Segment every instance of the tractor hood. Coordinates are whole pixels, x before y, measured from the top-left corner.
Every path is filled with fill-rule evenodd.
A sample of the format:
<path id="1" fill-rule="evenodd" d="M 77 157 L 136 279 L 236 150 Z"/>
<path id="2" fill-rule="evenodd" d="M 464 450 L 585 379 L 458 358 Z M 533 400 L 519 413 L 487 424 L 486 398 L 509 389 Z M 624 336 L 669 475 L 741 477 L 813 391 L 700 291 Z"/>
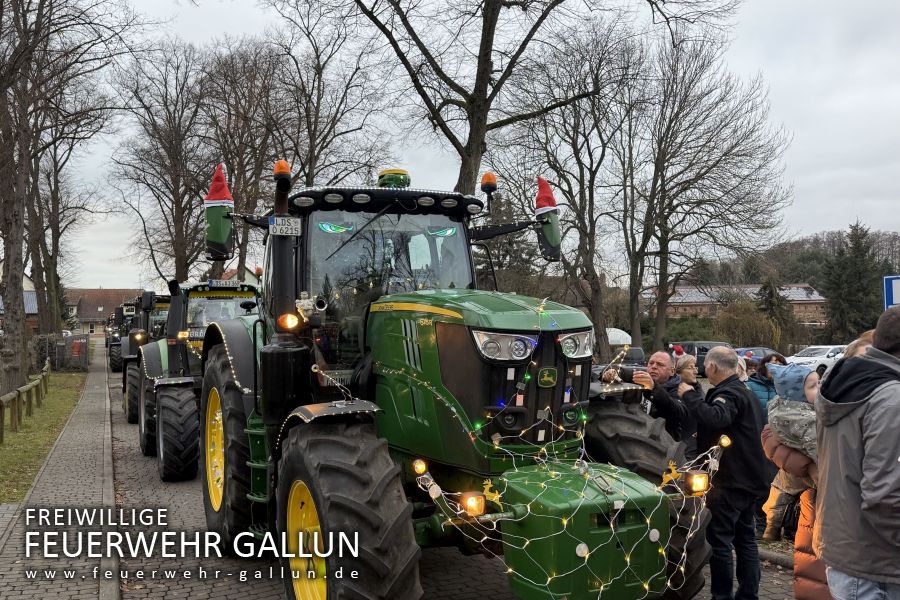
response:
<path id="1" fill-rule="evenodd" d="M 592 324 L 582 311 L 559 303 L 508 293 L 461 289 L 437 289 L 384 296 L 372 304 L 371 312 L 406 311 L 426 313 L 442 317 L 459 319 L 469 326 L 489 329 L 517 331 L 530 330 L 547 330 L 554 331 L 590 328 Z"/>

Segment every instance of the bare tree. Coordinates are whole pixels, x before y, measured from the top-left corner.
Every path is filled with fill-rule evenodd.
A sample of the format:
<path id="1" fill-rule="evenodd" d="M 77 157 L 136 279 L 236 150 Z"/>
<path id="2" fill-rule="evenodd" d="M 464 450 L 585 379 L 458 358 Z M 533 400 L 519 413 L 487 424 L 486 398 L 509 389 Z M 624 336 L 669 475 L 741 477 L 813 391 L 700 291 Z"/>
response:
<path id="1" fill-rule="evenodd" d="M 201 98 L 202 125 L 199 129 L 217 161 L 224 163 L 235 203 L 235 210 L 240 213 L 255 213 L 262 195 L 261 186 L 274 160 L 273 131 L 275 127 L 272 100 L 276 84 L 272 76 L 282 65 L 276 49 L 271 45 L 256 39 L 241 38 L 220 40 L 205 60 L 206 77 Z M 238 238 L 238 272 L 243 274 L 247 264 L 247 254 L 251 231 L 245 222 L 236 223 Z"/>
<path id="2" fill-rule="evenodd" d="M 41 155 L 54 138 L 44 134 L 51 128 L 84 117 L 83 111 L 86 107 L 60 101 L 63 91 L 96 75 L 129 49 L 124 36 L 138 25 L 128 6 L 112 0 L 6 0 L 0 4 L 0 142 L 0 227 L 3 234 L 4 271 L 0 286 L 5 312 L 5 335 L 0 342 L 0 360 L 3 364 L 2 378 L 7 386 L 22 383 L 28 370 L 24 348 L 24 306 L 22 285 L 25 263 L 26 218 L 28 202 L 37 198 Z"/>
<path id="3" fill-rule="evenodd" d="M 590 0 L 468 0 L 451 4 L 436 1 L 406 2 L 402 0 L 355 0 L 356 14 L 376 30 L 388 47 L 388 52 L 404 72 L 424 111 L 424 117 L 449 143 L 460 158 L 460 170 L 455 189 L 464 193 L 473 193 L 482 158 L 486 151 L 486 137 L 507 126 L 545 114 L 593 92 L 589 91 L 576 96 L 554 95 L 542 105 L 525 112 L 516 111 L 507 84 L 519 68 L 540 60 L 543 53 L 567 35 L 569 25 L 603 6 Z M 647 0 L 653 15 L 667 22 L 716 20 L 734 9 L 734 0 L 686 0 L 667 2 Z M 283 13 L 314 4 L 308 0 L 273 0 Z M 349 19 L 344 3 L 332 2 L 333 9 L 341 19 Z"/>
<path id="4" fill-rule="evenodd" d="M 118 83 L 137 132 L 124 142 L 113 157 L 114 169 L 112 184 L 120 190 L 121 201 L 140 226 L 138 253 L 161 279 L 187 280 L 201 257 L 205 247 L 205 229 L 202 199 L 216 161 L 202 131 L 202 96 L 205 85 L 203 55 L 195 46 L 176 40 L 169 40 L 159 49 L 135 59 L 119 72 Z"/>
<path id="5" fill-rule="evenodd" d="M 373 51 L 372 42 L 352 28 L 349 22 L 328 6 L 301 1 L 285 2 L 275 0 L 271 3 L 287 21 L 286 34 L 277 45 L 281 60 L 276 72 L 276 92 L 271 98 L 269 121 L 273 124 L 275 146 L 281 155 L 292 159 L 295 180 L 305 186 L 337 184 L 347 180 L 371 181 L 380 165 L 384 165 L 390 156 L 387 134 L 378 127 L 378 120 L 393 99 L 382 91 L 384 80 L 384 66 Z"/>
<path id="6" fill-rule="evenodd" d="M 597 356 L 602 362 L 611 359 L 606 329 L 605 291 L 608 286 L 603 260 L 604 240 L 609 231 L 609 184 L 605 179 L 610 143 L 622 125 L 622 113 L 615 110 L 615 100 L 624 82 L 632 76 L 633 53 L 638 49 L 629 40 L 630 33 L 614 21 L 593 20 L 581 27 L 574 27 L 567 39 L 560 42 L 537 68 L 523 69 L 515 85 L 524 110 L 541 105 L 554 89 L 560 89 L 564 95 L 575 97 L 588 90 L 595 92 L 530 121 L 513 127 L 516 136 L 504 145 L 511 152 L 532 157 L 531 174 L 548 174 L 566 206 L 562 216 L 564 248 L 561 264 L 571 291 L 590 315 L 597 337 Z"/>

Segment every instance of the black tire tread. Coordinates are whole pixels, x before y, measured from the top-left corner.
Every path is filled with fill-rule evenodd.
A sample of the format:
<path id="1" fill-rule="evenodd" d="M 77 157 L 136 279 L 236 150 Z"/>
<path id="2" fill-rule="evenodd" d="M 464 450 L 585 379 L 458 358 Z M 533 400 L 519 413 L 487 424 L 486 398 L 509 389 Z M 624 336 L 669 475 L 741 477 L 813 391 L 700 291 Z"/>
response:
<path id="1" fill-rule="evenodd" d="M 357 580 L 328 580 L 339 586 L 337 590 L 329 590 L 329 597 L 371 600 L 417 600 L 424 595 L 419 581 L 418 564 L 421 551 L 415 540 L 411 518 L 413 507 L 406 499 L 401 483 L 400 471 L 389 455 L 386 441 L 378 437 L 373 423 L 311 423 L 294 427 L 285 441 L 279 466 L 279 529 L 284 531 L 284 511 L 282 497 L 286 500 L 288 490 L 283 488 L 294 480 L 292 462 L 301 461 L 311 480 L 307 482 L 316 500 L 320 521 L 326 531 L 359 531 L 359 557 L 342 557 L 341 564 L 360 573 Z M 289 577 L 285 582 L 289 599 L 294 596 Z"/>
<path id="2" fill-rule="evenodd" d="M 197 473 L 199 449 L 199 427 L 196 400 L 192 390 L 187 387 L 163 387 L 157 394 L 156 430 L 157 436 L 157 464 L 160 477 L 163 481 L 179 481 L 193 479 Z"/>
<path id="3" fill-rule="evenodd" d="M 115 345 L 110 345 L 108 349 L 109 367 L 112 372 L 122 372 L 122 365 L 121 346 L 117 344 Z"/>
<path id="4" fill-rule="evenodd" d="M 139 398 L 140 393 L 141 377 L 140 369 L 137 362 L 130 362 L 127 367 L 126 372 L 126 381 L 125 392 L 123 395 L 123 409 L 128 423 L 133 424 L 138 422 Z"/>

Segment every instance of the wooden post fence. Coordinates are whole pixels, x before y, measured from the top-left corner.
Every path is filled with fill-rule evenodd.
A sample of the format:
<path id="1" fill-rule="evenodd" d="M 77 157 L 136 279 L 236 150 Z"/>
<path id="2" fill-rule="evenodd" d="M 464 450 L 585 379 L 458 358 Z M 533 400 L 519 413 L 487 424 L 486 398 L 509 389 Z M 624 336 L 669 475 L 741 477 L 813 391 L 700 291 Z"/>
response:
<path id="1" fill-rule="evenodd" d="M 49 358 L 37 378 L 33 379 L 27 384 L 0 397 L 0 446 L 4 441 L 5 430 L 7 425 L 6 416 L 6 409 L 9 408 L 9 426 L 12 432 L 17 432 L 25 417 L 31 417 L 35 407 L 42 407 L 44 399 L 48 391 L 48 382 L 50 371 Z"/>

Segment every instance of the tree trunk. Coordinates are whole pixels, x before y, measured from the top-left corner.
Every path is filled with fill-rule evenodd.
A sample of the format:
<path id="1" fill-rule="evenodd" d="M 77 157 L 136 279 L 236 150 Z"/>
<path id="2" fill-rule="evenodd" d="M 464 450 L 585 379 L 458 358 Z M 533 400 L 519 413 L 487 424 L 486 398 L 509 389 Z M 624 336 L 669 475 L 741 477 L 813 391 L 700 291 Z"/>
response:
<path id="1" fill-rule="evenodd" d="M 602 275 L 593 278 L 597 281 L 591 283 L 591 319 L 594 325 L 595 335 L 595 355 L 601 364 L 608 364 L 612 358 L 607 329 L 607 319 L 606 308 L 604 304 L 604 297 L 605 277 Z"/>
<path id="2" fill-rule="evenodd" d="M 473 132 L 470 136 L 470 142 L 467 143 L 464 149 L 464 154 L 460 155 L 461 163 L 457 182 L 454 187 L 454 191 L 466 194 L 474 194 L 479 176 L 479 172 L 484 150 L 484 126 L 482 126 L 480 137 L 474 137 L 479 134 Z"/>
<path id="3" fill-rule="evenodd" d="M 642 343 L 641 310 L 642 270 L 635 259 L 630 261 L 629 282 L 629 305 L 630 333 L 632 340 L 632 346 L 641 347 Z"/>

